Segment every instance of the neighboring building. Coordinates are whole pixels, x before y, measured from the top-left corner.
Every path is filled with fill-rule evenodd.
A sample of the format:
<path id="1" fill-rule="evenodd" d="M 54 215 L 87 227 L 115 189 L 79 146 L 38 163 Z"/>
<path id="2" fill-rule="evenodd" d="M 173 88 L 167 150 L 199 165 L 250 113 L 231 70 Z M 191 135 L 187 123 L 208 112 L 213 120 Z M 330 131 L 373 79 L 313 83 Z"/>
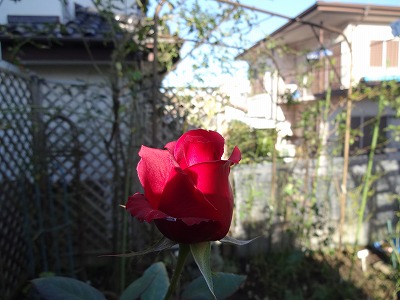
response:
<path id="1" fill-rule="evenodd" d="M 400 17 L 400 6 L 384 6 L 364 4 L 350 4 L 327 2 L 316 2 L 316 3 L 237 57 L 238 60 L 246 60 L 249 64 L 253 98 L 264 99 L 264 106 L 276 105 L 280 108 L 270 109 L 270 113 L 281 109 L 284 115 L 284 119 L 290 123 L 294 135 L 289 139 L 296 144 L 300 144 L 304 133 L 298 126 L 303 112 L 311 103 L 324 99 L 329 86 L 332 90 L 332 104 L 337 107 L 336 113 L 343 109 L 339 104 L 347 95 L 348 89 L 362 81 L 375 84 L 388 79 L 400 80 L 400 57 L 399 37 L 394 36 L 390 25 Z M 353 111 L 352 125 L 356 126 L 374 116 L 377 110 L 376 104 L 368 100 L 357 102 Z M 393 111 L 386 109 L 382 125 L 399 124 Z M 369 146 L 371 135 L 366 132 L 358 142 L 360 147 Z M 274 43 L 275 47 L 266 47 L 270 43 Z M 371 127 L 365 126 L 362 130 L 367 131 Z M 393 142 L 388 146 L 397 147 Z"/>
<path id="2" fill-rule="evenodd" d="M 151 56 L 153 43 L 152 24 L 144 24 L 149 31 L 140 45 L 135 38 L 139 20 L 135 11 L 124 10 L 116 15 L 106 14 L 84 6 L 93 1 L 47 0 L 26 0 L 20 1 L 0 0 L 0 191 L 0 210 L 9 217 L 0 219 L 1 237 L 0 247 L 2 272 L 0 290 L 3 299 L 21 299 L 21 288 L 28 278 L 34 278 L 41 272 L 51 271 L 64 276 L 80 277 L 94 263 L 98 267 L 109 261 L 95 262 L 90 258 L 101 253 L 111 253 L 119 247 L 120 220 L 123 213 L 118 204 L 126 198 L 121 193 L 139 182 L 128 164 L 136 165 L 140 145 L 163 144 L 182 133 L 169 123 L 167 127 L 155 102 L 164 100 L 156 92 L 165 70 L 160 67 L 152 78 L 153 63 Z M 123 51 L 122 57 L 113 57 Z"/>
<path id="3" fill-rule="evenodd" d="M 109 70 L 112 54 L 116 47 L 116 40 L 126 42 L 126 33 L 134 35 L 143 16 L 135 1 L 121 1 L 121 10 L 114 11 L 116 19 L 108 19 L 94 8 L 92 1 L 87 0 L 67 1 L 52 0 L 46 1 L 46 6 L 42 0 L 18 1 L 6 0 L 0 2 L 0 59 L 22 66 L 46 78 L 61 80 L 82 80 L 86 82 L 97 82 L 105 77 L 105 73 Z M 147 40 L 142 43 L 140 50 L 131 53 L 125 58 L 128 63 L 134 64 L 143 70 L 150 70 L 152 41 Z"/>

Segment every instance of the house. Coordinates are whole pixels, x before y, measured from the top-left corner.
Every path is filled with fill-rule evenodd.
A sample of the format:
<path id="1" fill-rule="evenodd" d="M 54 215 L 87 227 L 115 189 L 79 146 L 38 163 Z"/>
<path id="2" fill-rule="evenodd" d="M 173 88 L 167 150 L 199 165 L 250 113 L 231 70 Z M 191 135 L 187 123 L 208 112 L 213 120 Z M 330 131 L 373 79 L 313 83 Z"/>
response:
<path id="1" fill-rule="evenodd" d="M 400 38 L 393 35 L 391 26 L 400 16 L 400 6 L 385 6 L 365 4 L 350 4 L 318 1 L 313 5 L 270 34 L 270 35 L 239 55 L 236 60 L 248 61 L 251 77 L 251 97 L 264 97 L 266 105 L 270 105 L 271 102 L 282 110 L 286 121 L 290 123 L 293 134 L 288 140 L 297 145 L 302 144 L 304 132 L 299 125 L 304 111 L 314 103 L 323 99 L 330 88 L 332 109 L 329 120 L 333 119 L 343 108 L 343 101 L 347 96 L 350 86 L 355 86 L 362 81 L 371 84 L 391 79 L 400 81 Z M 376 115 L 377 105 L 368 99 L 355 103 L 352 113 L 352 125 L 365 132 L 352 147 L 359 148 L 368 147 L 371 142 L 371 136 L 368 132 L 369 126 L 358 126 Z M 382 126 L 399 124 L 394 111 L 387 108 L 384 113 Z M 329 136 L 325 131 L 327 142 L 337 143 L 334 136 Z M 390 142 L 389 147 L 399 147 L 396 143 Z"/>
<path id="2" fill-rule="evenodd" d="M 277 29 L 268 36 L 235 58 L 249 64 L 249 77 L 251 88 L 247 96 L 247 104 L 257 101 L 258 108 L 264 102 L 264 115 L 275 122 L 278 133 L 281 120 L 270 115 L 281 108 L 285 122 L 289 122 L 292 135 L 288 134 L 285 140 L 295 146 L 297 159 L 288 169 L 280 168 L 277 173 L 296 196 L 285 202 L 285 185 L 280 189 L 277 197 L 268 198 L 272 185 L 264 184 L 273 173 L 270 168 L 249 166 L 247 170 L 249 178 L 262 178 L 264 193 L 259 202 L 279 210 L 279 205 L 285 206 L 283 215 L 290 210 L 291 204 L 295 208 L 292 216 L 315 204 L 322 209 L 318 211 L 327 221 L 324 226 L 330 223 L 333 229 L 338 228 L 341 220 L 345 220 L 342 240 L 337 231 L 327 234 L 336 242 L 354 243 L 356 236 L 360 245 L 387 238 L 387 225 L 399 221 L 395 216 L 399 204 L 391 199 L 398 194 L 400 144 L 390 137 L 392 132 L 384 129 L 391 125 L 399 125 L 398 110 L 386 105 L 381 119 L 379 136 L 384 154 L 375 156 L 373 183 L 368 186 L 365 180 L 368 156 L 364 155 L 351 157 L 347 162 L 342 156 L 343 138 L 338 133 L 343 120 L 337 122 L 337 117 L 343 117 L 350 96 L 355 95 L 361 83 L 371 86 L 390 80 L 400 81 L 400 42 L 397 21 L 400 17 L 400 6 L 387 6 L 319 1 Z M 370 148 L 372 137 L 372 119 L 378 114 L 377 102 L 363 96 L 354 101 L 351 116 L 351 127 L 361 132 L 352 138 L 351 154 L 366 153 Z M 362 215 L 360 190 L 368 187 L 368 201 L 361 234 L 355 230 L 356 216 Z M 237 190 L 236 206 L 242 208 L 249 194 L 244 187 L 243 191 Z M 245 176 L 240 177 L 237 171 L 235 181 L 246 187 Z M 347 180 L 343 183 L 343 165 L 349 166 Z M 253 214 L 248 220 L 257 220 L 257 214 Z M 254 201 L 252 206 L 261 211 Z M 259 220 L 265 220 L 265 215 L 261 215 Z M 340 200 L 344 194 L 345 204 Z M 328 103 L 329 111 L 323 108 Z"/>
<path id="3" fill-rule="evenodd" d="M 116 41 L 127 43 L 128 33 L 133 35 L 142 19 L 143 15 L 135 1 L 131 1 L 131 6 L 124 7 L 122 11 L 115 11 L 115 19 L 107 19 L 106 15 L 96 10 L 91 1 L 84 0 L 76 1 L 60 1 L 56 0 L 48 1 L 44 7 L 42 1 L 18 1 L 1 1 L 0 8 L 0 42 L 1 46 L 0 59 L 17 64 L 34 72 L 40 76 L 47 78 L 63 80 L 82 80 L 88 82 L 95 82 L 104 77 L 102 73 L 109 69 L 113 53 L 116 48 Z M 148 62 L 148 55 L 151 51 L 151 43 L 143 44 L 141 49 L 127 55 L 126 61 L 133 63 L 139 63 L 139 68 L 146 69 L 146 66 L 140 66 L 147 63 L 149 69 L 152 62 Z"/>

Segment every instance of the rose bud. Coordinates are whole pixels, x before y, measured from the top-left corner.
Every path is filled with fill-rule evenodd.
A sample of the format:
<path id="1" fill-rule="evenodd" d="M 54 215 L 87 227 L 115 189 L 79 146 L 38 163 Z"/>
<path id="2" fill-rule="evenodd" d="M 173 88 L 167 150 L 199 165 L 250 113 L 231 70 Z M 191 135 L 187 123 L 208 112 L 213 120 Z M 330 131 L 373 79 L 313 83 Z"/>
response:
<path id="1" fill-rule="evenodd" d="M 126 208 L 133 216 L 142 221 L 150 222 L 154 220 L 155 224 L 162 234 L 168 238 L 179 243 L 194 243 L 219 240 L 226 236 L 230 227 L 233 211 L 233 195 L 229 180 L 230 166 L 239 163 L 242 155 L 236 146 L 228 160 L 221 160 L 224 150 L 224 138 L 217 132 L 199 129 L 186 132 L 178 140 L 167 144 L 165 150 L 149 148 L 143 145 L 139 152 L 140 160 L 137 167 L 138 176 L 144 190 L 144 194 L 137 193 L 129 197 Z"/>

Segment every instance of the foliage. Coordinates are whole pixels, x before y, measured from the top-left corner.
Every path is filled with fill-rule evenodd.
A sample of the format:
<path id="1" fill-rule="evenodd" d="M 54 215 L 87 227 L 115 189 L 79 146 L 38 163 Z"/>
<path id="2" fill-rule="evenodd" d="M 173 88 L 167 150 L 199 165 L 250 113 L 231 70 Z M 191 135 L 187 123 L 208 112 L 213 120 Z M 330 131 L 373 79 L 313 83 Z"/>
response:
<path id="1" fill-rule="evenodd" d="M 159 262 L 152 265 L 144 272 L 142 276 L 128 286 L 122 294 L 120 300 L 147 299 L 162 299 L 165 295 L 168 289 L 169 283 L 168 275 L 164 263 Z"/>
<path id="2" fill-rule="evenodd" d="M 252 163 L 265 160 L 270 158 L 274 149 L 276 132 L 272 129 L 255 129 L 240 121 L 233 120 L 229 123 L 227 133 L 226 132 L 228 153 L 237 145 L 241 151 L 242 155 L 241 164 Z"/>
<path id="3" fill-rule="evenodd" d="M 179 36 L 179 40 L 186 43 L 181 52 L 181 58 L 180 63 L 183 62 L 192 67 L 193 78 L 192 82 L 188 81 L 188 85 L 193 85 L 197 84 L 209 86 L 214 84 L 211 82 L 204 82 L 204 75 L 206 71 L 209 79 L 216 69 L 222 69 L 224 74 L 228 74 L 234 71 L 232 65 L 237 52 L 242 49 L 242 43 L 248 42 L 247 35 L 243 33 L 243 28 L 250 28 L 254 26 L 256 22 L 255 16 L 239 7 L 235 7 L 231 5 L 224 4 L 217 1 L 207 1 L 197 0 L 193 1 L 173 0 L 165 2 L 165 9 L 161 10 L 160 17 L 161 22 L 170 28 L 172 36 Z M 170 71 L 173 71 L 180 66 L 178 64 L 173 66 Z"/>
<path id="4" fill-rule="evenodd" d="M 298 245 L 309 248 L 312 238 L 319 249 L 324 249 L 331 246 L 332 236 L 335 230 L 330 224 L 327 216 L 328 212 L 326 207 L 326 203 L 321 199 L 317 202 L 313 202 L 312 194 L 317 192 L 309 189 L 309 179 L 305 176 L 300 176 L 299 172 L 294 172 L 295 168 L 284 171 L 280 179 L 282 181 L 283 187 L 278 196 L 281 201 L 278 213 L 284 221 L 286 230 L 285 234 L 287 234 L 291 242 L 293 243 L 289 249 Z"/>
<path id="5" fill-rule="evenodd" d="M 185 88 L 167 88 L 163 89 L 164 94 L 171 99 L 171 103 L 178 112 L 181 122 L 184 123 L 183 127 L 184 129 L 193 128 L 205 128 L 209 130 L 216 130 L 218 126 L 218 116 L 224 112 L 224 108 L 228 103 L 228 97 L 224 94 L 213 88 L 198 88 L 189 87 Z M 170 106 L 165 106 L 167 110 Z"/>
<path id="6" fill-rule="evenodd" d="M 43 298 L 45 300 L 65 300 L 69 299 L 90 300 L 104 300 L 106 299 L 99 291 L 85 283 L 72 278 L 55 276 L 53 277 L 45 277 L 32 280 L 33 285 L 39 293 Z"/>
<path id="7" fill-rule="evenodd" d="M 282 250 L 264 253 L 255 256 L 245 257 L 238 262 L 241 269 L 247 269 L 248 277 L 245 284 L 235 295 L 239 299 L 285 299 L 289 300 L 296 299 L 365 299 L 369 297 L 375 299 L 390 299 L 394 290 L 394 285 L 389 278 L 376 278 L 382 275 L 375 270 L 370 270 L 369 274 L 363 274 L 360 265 L 356 267 L 360 269 L 353 281 L 344 280 L 342 276 L 347 273 L 350 266 L 351 254 L 343 252 L 331 253 L 294 250 L 288 251 Z"/>
<path id="8" fill-rule="evenodd" d="M 256 279 L 256 281 L 262 288 L 262 294 L 275 299 L 342 299 L 347 298 L 354 299 L 357 294 L 348 293 L 343 287 L 339 289 L 337 287 L 338 282 L 334 284 L 326 267 L 322 267 L 317 264 L 314 265 L 311 257 L 307 254 L 300 251 L 272 253 L 267 256 L 260 256 L 255 258 L 250 265 L 257 265 L 257 270 L 253 270 L 253 275 Z M 321 284 L 324 281 L 328 281 L 328 284 Z M 318 278 L 321 282 L 313 281 Z M 324 294 L 319 297 L 320 293 Z"/>
<path id="9" fill-rule="evenodd" d="M 55 276 L 50 276 L 32 280 L 33 287 L 44 300 L 67 300 L 72 299 L 91 300 L 97 300 L 106 299 L 102 293 L 88 284 L 72 278 Z M 137 279 L 126 288 L 122 293 L 119 300 L 133 300 L 137 299 L 148 300 L 156 300 L 163 299 L 167 292 L 169 285 L 168 274 L 164 263 L 160 262 L 153 264 Z M 210 279 L 214 284 L 218 299 L 224 299 L 233 294 L 245 280 L 246 276 L 224 273 L 217 273 L 212 275 L 212 280 L 210 275 Z M 210 299 L 210 291 L 202 276 L 189 283 L 183 292 L 183 299 Z"/>
<path id="10" fill-rule="evenodd" d="M 389 244 L 392 250 L 392 252 L 390 255 L 390 259 L 392 263 L 393 268 L 397 271 L 395 274 L 394 279 L 396 283 L 396 292 L 398 296 L 400 293 L 400 223 L 399 218 L 396 223 L 394 225 L 394 229 L 392 228 L 392 224 L 388 222 L 388 235 L 387 239 L 389 240 Z M 400 211 L 397 211 L 396 215 L 398 219 L 400 216 Z M 400 205 L 400 198 L 397 198 L 397 200 Z"/>
<path id="11" fill-rule="evenodd" d="M 378 102 L 380 96 L 384 96 L 382 105 L 386 108 L 392 108 L 396 117 L 400 117 L 400 85 L 394 81 L 387 81 L 377 85 L 373 84 L 373 85 L 362 82 L 357 85 L 352 95 L 352 99 L 356 106 L 360 101 L 371 100 L 374 104 Z M 359 126 L 354 126 L 350 128 L 350 145 L 354 145 L 351 149 L 353 155 L 362 155 L 370 152 L 369 146 L 365 147 L 361 149 L 355 146 L 355 142 L 364 136 L 366 132 L 372 132 L 373 125 L 376 121 L 376 116 L 364 120 L 364 123 L 359 124 Z M 387 127 L 380 126 L 377 144 L 377 150 L 382 151 L 385 147 L 391 141 L 400 141 L 398 132 L 400 127 L 398 125 L 388 124 L 383 124 Z M 336 115 L 335 122 L 337 125 L 337 135 L 339 140 L 343 139 L 344 133 L 346 129 L 346 125 L 344 121 L 345 111 L 342 111 Z M 339 146 L 333 154 L 340 154 L 342 150 Z M 386 136 L 389 130 L 390 132 L 390 140 Z M 386 116 L 382 115 L 382 119 Z"/>
<path id="12" fill-rule="evenodd" d="M 303 137 L 302 135 L 303 140 L 302 147 L 303 152 L 302 154 L 304 158 L 310 157 L 314 157 L 318 154 L 317 151 L 321 141 L 320 133 L 317 129 L 318 127 L 319 117 L 321 113 L 320 107 L 318 103 L 314 103 L 307 107 L 301 116 L 301 120 L 297 127 L 302 128 Z"/>
<path id="13" fill-rule="evenodd" d="M 217 299 L 224 299 L 232 295 L 232 287 L 239 289 L 240 285 L 245 281 L 246 276 L 227 273 L 216 272 L 212 274 L 212 279 L 214 284 L 215 290 L 215 294 Z M 211 296 L 209 291 L 207 288 L 204 278 L 200 276 L 187 285 L 184 290 L 182 296 L 184 299 L 191 300 L 205 300 L 210 299 Z"/>

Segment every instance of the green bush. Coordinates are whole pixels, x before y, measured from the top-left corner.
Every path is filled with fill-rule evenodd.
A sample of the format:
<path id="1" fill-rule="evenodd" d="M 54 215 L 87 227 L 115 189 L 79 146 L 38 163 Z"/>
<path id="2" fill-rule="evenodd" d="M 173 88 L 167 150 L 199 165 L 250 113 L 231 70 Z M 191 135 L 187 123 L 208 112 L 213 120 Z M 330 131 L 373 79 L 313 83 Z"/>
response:
<path id="1" fill-rule="evenodd" d="M 273 151 L 276 137 L 276 131 L 273 129 L 255 129 L 240 121 L 232 121 L 229 125 L 226 136 L 228 152 L 229 153 L 233 150 L 234 146 L 238 146 L 242 154 L 242 158 L 241 163 L 246 163 L 257 162 L 271 159 Z"/>

